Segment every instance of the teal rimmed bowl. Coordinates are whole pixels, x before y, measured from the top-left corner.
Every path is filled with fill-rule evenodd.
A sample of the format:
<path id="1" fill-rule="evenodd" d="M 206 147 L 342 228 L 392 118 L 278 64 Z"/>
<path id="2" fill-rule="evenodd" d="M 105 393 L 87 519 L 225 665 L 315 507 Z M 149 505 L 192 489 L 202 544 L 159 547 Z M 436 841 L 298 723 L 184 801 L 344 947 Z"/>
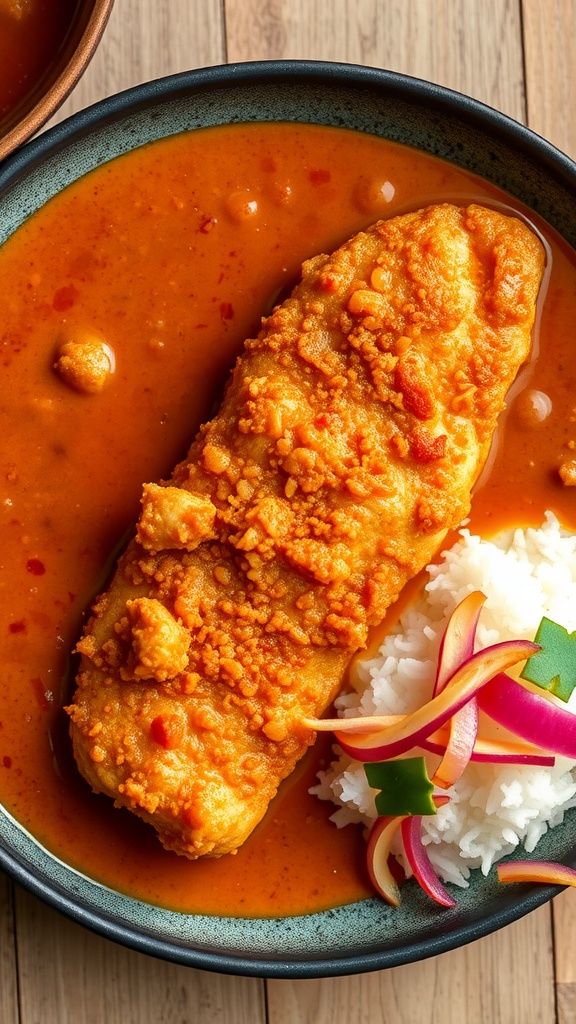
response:
<path id="1" fill-rule="evenodd" d="M 389 72 L 355 66 L 309 62 L 266 62 L 223 66 L 186 73 L 140 86 L 85 110 L 28 145 L 0 165 L 0 244 L 8 238 L 31 214 L 62 189 L 98 165 L 143 144 L 185 130 L 227 123 L 268 120 L 309 122 L 347 128 L 388 138 L 443 158 L 491 181 L 537 212 L 572 245 L 576 246 L 576 164 L 520 124 L 469 98 L 431 84 Z M 226 973 L 283 978 L 321 977 L 372 971 L 426 958 L 470 942 L 515 920 L 550 899 L 557 887 L 499 886 L 494 871 L 486 878 L 474 872 L 469 889 L 459 892 L 456 909 L 440 911 L 413 883 L 406 884 L 401 913 L 374 899 L 307 916 L 259 920 L 181 914 L 139 902 L 92 881 L 56 859 L 0 807 L 0 865 L 16 880 L 60 911 L 106 937 L 146 953 L 183 964 Z M 576 858 L 576 815 L 568 812 L 565 821 L 539 842 L 538 857 L 573 863 Z"/>

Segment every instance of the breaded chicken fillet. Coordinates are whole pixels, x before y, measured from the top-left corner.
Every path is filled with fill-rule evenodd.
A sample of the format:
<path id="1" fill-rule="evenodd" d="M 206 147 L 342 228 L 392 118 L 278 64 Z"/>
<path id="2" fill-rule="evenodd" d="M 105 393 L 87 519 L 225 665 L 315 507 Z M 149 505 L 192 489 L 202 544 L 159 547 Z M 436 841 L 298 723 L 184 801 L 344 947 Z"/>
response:
<path id="1" fill-rule="evenodd" d="M 485 460 L 506 394 L 528 352 L 544 258 L 541 243 L 521 221 L 484 208 L 440 205 L 374 225 L 329 256 L 320 255 L 304 264 L 302 281 L 288 300 L 274 310 L 238 361 L 218 416 L 201 429 L 187 457 L 166 483 L 145 485 L 136 536 L 121 559 L 111 586 L 97 601 L 79 648 L 82 659 L 70 715 L 74 752 L 81 771 L 95 791 L 105 793 L 155 826 L 164 847 L 193 858 L 234 853 L 262 818 L 273 795 L 315 737 L 301 719 L 320 715 L 338 693 L 347 663 L 409 579 L 430 561 L 446 534 L 468 514 L 471 489 Z"/>

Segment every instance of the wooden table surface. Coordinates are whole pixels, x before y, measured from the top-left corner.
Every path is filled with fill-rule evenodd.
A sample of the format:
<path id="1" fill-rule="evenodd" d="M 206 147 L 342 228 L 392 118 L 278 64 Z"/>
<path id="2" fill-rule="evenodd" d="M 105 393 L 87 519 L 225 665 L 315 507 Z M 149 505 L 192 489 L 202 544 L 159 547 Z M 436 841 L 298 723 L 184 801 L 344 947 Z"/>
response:
<path id="1" fill-rule="evenodd" d="M 0 1024 L 210 1024 L 379 1024 L 424 1024 L 441 1021 L 445 1024 L 564 1024 L 576 1022 L 576 957 L 571 954 L 576 936 L 576 891 L 570 890 L 519 922 L 474 944 L 421 963 L 356 977 L 302 981 L 246 979 L 217 975 L 164 963 L 124 949 L 73 924 L 15 886 L 0 871 Z M 56 121 L 94 101 L 139 82 L 195 67 L 253 59 L 298 58 L 346 61 L 404 72 L 466 92 L 524 123 L 576 158 L 576 120 L 571 103 L 576 101 L 576 0 L 118 0 L 99 50 L 80 84 L 61 110 Z"/>

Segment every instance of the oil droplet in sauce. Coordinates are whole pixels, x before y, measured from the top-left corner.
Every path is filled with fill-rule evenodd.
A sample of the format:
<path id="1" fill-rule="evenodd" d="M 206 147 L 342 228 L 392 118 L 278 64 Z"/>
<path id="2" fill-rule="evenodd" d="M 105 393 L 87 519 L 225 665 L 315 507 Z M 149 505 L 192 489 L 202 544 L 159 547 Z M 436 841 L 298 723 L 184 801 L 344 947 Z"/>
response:
<path id="1" fill-rule="evenodd" d="M 513 406 L 514 415 L 522 426 L 528 429 L 533 429 L 538 427 L 550 416 L 552 409 L 552 400 L 549 395 L 536 389 L 529 388 L 520 393 Z"/>

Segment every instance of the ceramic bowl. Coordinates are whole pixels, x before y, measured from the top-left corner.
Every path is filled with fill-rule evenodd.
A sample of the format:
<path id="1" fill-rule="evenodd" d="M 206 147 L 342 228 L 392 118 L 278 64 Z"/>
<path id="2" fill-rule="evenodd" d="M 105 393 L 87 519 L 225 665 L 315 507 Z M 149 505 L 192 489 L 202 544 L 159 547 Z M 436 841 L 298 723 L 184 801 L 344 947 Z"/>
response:
<path id="1" fill-rule="evenodd" d="M 97 47 L 105 28 L 114 0 L 82 0 L 75 8 L 72 21 L 56 59 L 38 81 L 34 82 L 24 98 L 0 119 L 0 160 L 31 138 L 56 111 L 72 90 L 84 72 Z"/>
<path id="2" fill-rule="evenodd" d="M 180 131 L 233 122 L 287 120 L 339 126 L 388 138 L 439 156 L 490 180 L 536 211 L 572 245 L 576 245 L 576 164 L 543 140 L 501 114 L 469 98 L 425 82 L 384 71 L 353 66 L 307 62 L 268 62 L 217 67 L 186 73 L 135 88 L 84 111 L 24 147 L 0 167 L 0 243 L 29 216 L 56 193 L 94 167 L 140 145 Z M 441 912 L 412 882 L 406 885 L 401 914 L 375 898 L 309 916 L 261 920 L 185 915 L 144 904 L 93 882 L 50 855 L 5 812 L 0 812 L 0 865 L 20 883 L 64 913 L 105 936 L 149 954 L 187 965 L 227 973 L 284 978 L 331 976 L 371 971 L 422 959 L 462 945 L 506 925 L 550 899 L 558 891 L 555 887 L 499 886 L 493 870 L 487 878 L 474 872 L 470 888 L 459 892 L 456 909 Z M 564 822 L 541 840 L 538 857 L 573 862 L 576 855 L 576 813 L 568 813 Z"/>

